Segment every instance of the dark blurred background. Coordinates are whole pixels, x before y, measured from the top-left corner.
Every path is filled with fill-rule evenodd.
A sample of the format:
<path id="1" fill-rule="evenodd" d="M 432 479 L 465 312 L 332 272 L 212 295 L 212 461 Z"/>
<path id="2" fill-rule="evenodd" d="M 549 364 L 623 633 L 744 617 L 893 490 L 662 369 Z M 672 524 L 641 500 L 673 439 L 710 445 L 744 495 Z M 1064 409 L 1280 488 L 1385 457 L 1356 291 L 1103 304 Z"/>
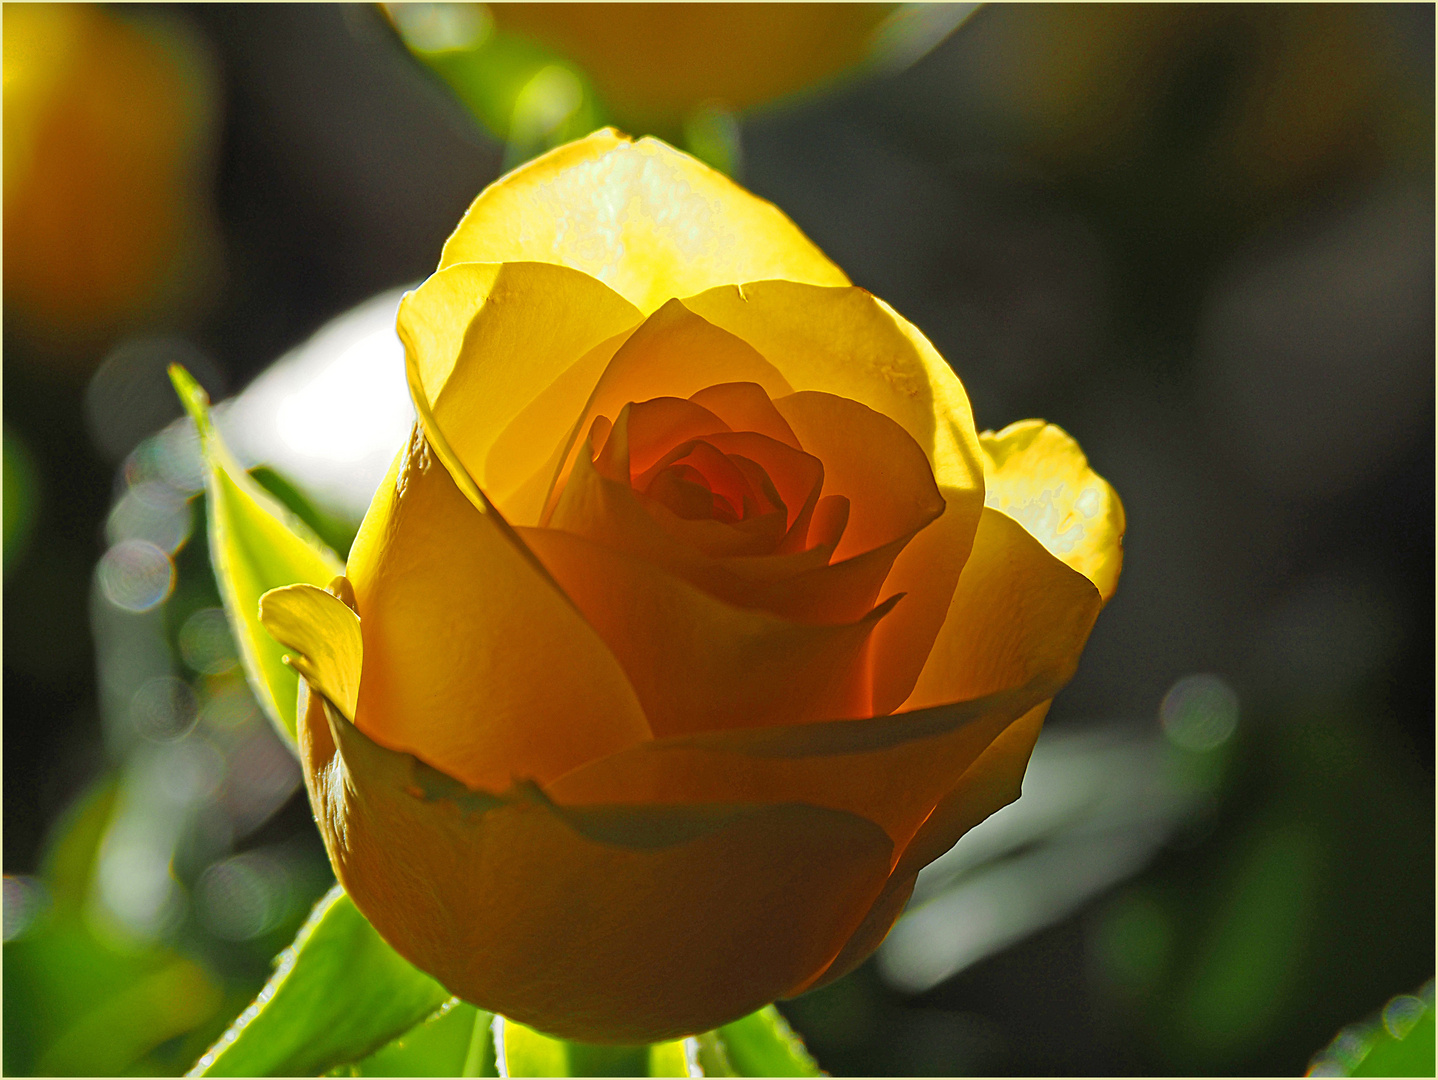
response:
<path id="1" fill-rule="evenodd" d="M 944 38 L 942 25 L 836 83 L 768 104 L 704 101 L 638 119 L 720 165 L 790 215 L 850 276 L 921 327 L 964 380 L 981 429 L 1039 415 L 1070 430 L 1122 497 L 1129 517 L 1124 576 L 1039 747 L 1070 801 L 993 833 L 991 849 L 938 873 L 879 956 L 836 985 L 782 1007 L 832 1074 L 1298 1074 L 1341 1027 L 1434 974 L 1434 9 L 1429 5 L 1035 5 L 981 7 Z M 423 278 L 474 194 L 564 126 L 496 131 L 455 46 L 426 42 L 419 15 L 350 5 L 5 7 L 4 678 L 5 1067 L 7 1072 L 182 1072 L 249 999 L 330 877 L 295 768 L 249 700 L 217 609 L 194 478 L 186 474 L 164 364 L 180 358 L 219 401 L 355 304 Z M 565 37 L 517 19 L 524 49 L 569 50 L 556 82 L 564 124 L 624 123 L 623 93 Z M 262 478 L 342 546 L 355 523 L 276 466 Z M 1046 806 L 1033 773 L 1023 803 Z M 464 17 L 512 22 L 500 6 Z"/>

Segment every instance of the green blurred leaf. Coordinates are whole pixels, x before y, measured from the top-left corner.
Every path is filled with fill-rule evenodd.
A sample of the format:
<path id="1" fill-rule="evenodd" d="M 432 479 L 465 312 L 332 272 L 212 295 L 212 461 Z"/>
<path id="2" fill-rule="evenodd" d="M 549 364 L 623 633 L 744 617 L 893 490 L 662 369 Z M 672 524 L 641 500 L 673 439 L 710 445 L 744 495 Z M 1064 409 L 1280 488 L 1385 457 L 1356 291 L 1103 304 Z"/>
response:
<path id="1" fill-rule="evenodd" d="M 200 1029 L 217 1016 L 223 995 L 207 971 L 164 945 L 114 941 L 95 928 L 87 914 L 96 857 L 114 809 L 117 785 L 112 777 L 95 784 L 63 817 L 52 832 L 38 880 L 50 902 L 15 939 L 4 944 L 4 1073 L 9 1074 L 107 1075 L 153 1071 L 144 1059 L 162 1045 Z"/>
<path id="2" fill-rule="evenodd" d="M 496 30 L 491 17 L 479 5 L 389 4 L 384 7 L 409 50 L 448 85 L 455 95 L 490 132 L 507 143 L 504 167 L 509 169 L 548 149 L 588 134 L 606 123 L 606 112 L 588 78 L 579 68 L 548 49 L 528 39 Z"/>
<path id="3" fill-rule="evenodd" d="M 393 1041 L 362 1060 L 336 1069 L 326 1075 L 352 1077 L 373 1076 L 496 1076 L 490 1026 L 493 1015 L 452 997 L 440 1010 Z"/>
<path id="4" fill-rule="evenodd" d="M 737 1075 L 754 1077 L 821 1076 L 823 1072 L 807 1051 L 802 1041 L 791 1029 L 777 1009 L 771 1005 L 737 1021 L 719 1028 L 717 1033 L 722 1042 L 727 1059 Z"/>
<path id="5" fill-rule="evenodd" d="M 180 366 L 172 365 L 169 372 L 179 397 L 196 424 L 200 437 L 206 476 L 208 533 L 212 566 L 249 682 L 262 708 L 291 745 L 295 740 L 298 675 L 282 661 L 286 650 L 265 631 L 258 618 L 258 597 L 271 589 L 302 582 L 323 588 L 344 570 L 340 559 L 299 519 L 249 477 L 225 447 L 210 418 L 208 397 L 198 383 Z"/>
<path id="6" fill-rule="evenodd" d="M 1424 1009 L 1416 1022 L 1402 1039 L 1394 1038 L 1390 1032 L 1385 1030 L 1353 1075 L 1365 1077 L 1433 1077 L 1435 1072 L 1435 1011 L 1431 1001 Z"/>
<path id="7" fill-rule="evenodd" d="M 1318 1076 L 1391 1077 L 1433 1076 L 1435 1071 L 1435 1018 L 1433 981 L 1429 980 L 1416 994 L 1397 995 L 1386 1004 L 1379 1017 L 1344 1028 L 1311 1062 L 1308 1075 Z"/>
<path id="8" fill-rule="evenodd" d="M 259 996 L 194 1068 L 191 1075 L 220 1076 L 313 1075 L 366 1057 L 419 1024 L 451 997 L 440 985 L 399 956 L 379 936 L 338 885 L 319 904 L 290 947 L 280 958 L 274 975 Z"/>

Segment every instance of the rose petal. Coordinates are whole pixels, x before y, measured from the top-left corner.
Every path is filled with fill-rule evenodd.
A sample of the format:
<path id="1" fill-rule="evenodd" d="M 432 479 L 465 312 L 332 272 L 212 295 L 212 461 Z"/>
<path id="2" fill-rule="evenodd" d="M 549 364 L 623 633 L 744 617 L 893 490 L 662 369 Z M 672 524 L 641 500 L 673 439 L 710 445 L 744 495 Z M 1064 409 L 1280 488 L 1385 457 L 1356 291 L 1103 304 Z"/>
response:
<path id="1" fill-rule="evenodd" d="M 962 568 L 969 556 L 975 530 L 961 512 L 949 509 L 913 537 L 896 556 L 881 589 L 883 595 L 901 595 L 901 599 L 871 637 L 871 663 L 873 674 L 873 708 L 876 715 L 892 712 L 910 695 L 948 613 Z M 968 498 L 968 493 L 942 490 L 941 495 L 962 507 Z"/>
<path id="2" fill-rule="evenodd" d="M 923 450 L 907 432 L 891 419 L 860 403 L 824 392 L 799 392 L 775 400 L 775 406 L 794 431 L 805 451 L 819 459 L 824 465 L 824 495 L 844 495 L 851 503 L 846 528 L 834 554 L 835 562 L 878 548 L 900 537 L 912 535 L 943 513 L 946 508 Z"/>
<path id="3" fill-rule="evenodd" d="M 729 730 L 659 738 L 580 767 L 546 786 L 546 793 L 560 805 L 800 802 L 858 814 L 882 826 L 901 851 L 961 775 L 1009 724 L 1054 693 L 1058 686 L 1049 676 L 1038 676 L 1028 684 L 971 701 L 885 717 Z"/>
<path id="4" fill-rule="evenodd" d="M 967 397 L 957 377 L 922 334 L 885 304 L 861 288 L 823 288 L 794 281 L 767 280 L 718 287 L 684 299 L 685 307 L 748 342 L 798 391 L 817 390 L 861 403 L 895 421 L 915 439 L 928 457 L 938 486 L 971 493 L 972 505 L 950 509 L 976 522 L 983 489 L 983 463 Z"/>
<path id="5" fill-rule="evenodd" d="M 326 707 L 320 695 L 307 695 L 299 740 L 311 801 L 336 874 L 358 907 L 394 948 L 466 1000 L 557 1036 L 591 1042 L 648 1043 L 711 1029 L 754 1010 L 827 965 L 882 886 L 893 857 L 884 832 L 858 816 L 798 804 L 762 805 L 559 808 L 532 791 L 514 791 L 502 797 L 472 795 L 411 757 L 383 749 Z"/>
<path id="6" fill-rule="evenodd" d="M 259 618 L 271 635 L 294 654 L 287 658 L 308 682 L 323 692 L 347 719 L 354 717 L 362 669 L 362 637 L 359 619 L 355 612 L 334 594 L 307 584 L 298 584 L 266 592 L 260 599 Z M 341 576 L 336 582 L 346 582 Z"/>
<path id="7" fill-rule="evenodd" d="M 895 869 L 862 923 L 827 969 L 810 982 L 792 988 L 788 996 L 794 996 L 830 983 L 853 970 L 879 946 L 900 914 L 912 892 L 919 871 L 951 848 L 968 830 L 1020 796 L 1023 777 L 1051 701 L 1046 701 L 1030 710 L 1004 730 L 969 767 L 904 848 Z"/>
<path id="8" fill-rule="evenodd" d="M 875 608 L 858 621 L 842 625 L 807 625 L 724 602 L 654 564 L 567 531 L 520 528 L 522 539 L 556 579 L 622 664 L 655 733 L 661 735 L 867 715 L 869 691 L 865 659 L 868 636 L 888 608 Z"/>
<path id="9" fill-rule="evenodd" d="M 1059 427 L 1034 419 L 1011 424 L 999 433 L 985 432 L 979 437 L 985 454 L 986 504 L 1007 513 L 1041 541 L 1051 553 L 1095 583 L 1105 604 L 1114 592 L 1121 568 L 1125 517 L 1122 504 L 1111 486 L 1092 470 L 1077 443 Z"/>
<path id="10" fill-rule="evenodd" d="M 479 195 L 443 249 L 440 267 L 465 262 L 537 261 L 564 264 L 598 278 L 648 314 L 671 298 L 695 294 L 718 284 L 772 278 L 845 286 L 848 279 L 775 206 L 750 194 L 718 172 L 650 137 L 633 142 L 609 128 L 553 150 L 503 177 Z"/>
<path id="11" fill-rule="evenodd" d="M 753 432 L 767 436 L 795 450 L 803 450 L 802 446 L 764 388 L 752 382 L 730 382 L 708 386 L 692 395 L 690 400 L 717 416 L 726 423 L 730 430 L 737 432 Z"/>
<path id="12" fill-rule="evenodd" d="M 1101 604 L 1096 588 L 1086 578 L 1062 564 L 1017 523 L 999 511 L 985 508 L 945 619 L 915 687 L 903 707 L 909 710 L 974 698 L 1027 682 L 1042 671 L 1060 686 L 1071 677 Z"/>
<path id="13" fill-rule="evenodd" d="M 689 398 L 692 394 L 719 383 L 741 381 L 757 383 L 771 397 L 786 395 L 792 389 L 771 365 L 747 343 L 699 317 L 675 300 L 653 313 L 615 352 L 572 431 L 571 442 L 565 449 L 564 462 L 555 479 L 546 508 L 552 510 L 593 421 L 601 415 L 615 421 L 624 406 L 660 397 Z"/>
<path id="14" fill-rule="evenodd" d="M 504 265 L 460 264 L 439 271 L 402 300 L 396 324 L 445 439 L 479 485 L 494 499 L 503 500 L 541 467 L 567 435 L 622 336 L 643 318 L 631 304 L 595 279 L 566 267 L 537 263 L 512 263 Z"/>
<path id="15" fill-rule="evenodd" d="M 479 511 L 466 498 L 417 432 L 377 494 L 351 551 L 348 571 L 361 621 L 364 661 L 356 711 L 357 726 L 383 745 L 414 754 L 475 788 L 505 789 L 514 777 L 546 778 L 651 736 L 642 711 L 617 661 L 567 599 L 496 515 Z"/>

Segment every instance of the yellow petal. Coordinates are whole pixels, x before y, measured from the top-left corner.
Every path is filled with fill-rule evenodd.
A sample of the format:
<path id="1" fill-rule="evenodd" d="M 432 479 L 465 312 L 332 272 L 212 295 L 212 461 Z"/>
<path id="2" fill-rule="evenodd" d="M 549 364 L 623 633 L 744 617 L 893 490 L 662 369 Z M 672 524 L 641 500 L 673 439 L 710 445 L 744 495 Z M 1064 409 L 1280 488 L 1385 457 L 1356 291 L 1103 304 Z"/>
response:
<path id="1" fill-rule="evenodd" d="M 515 777 L 543 779 L 650 737 L 650 730 L 622 669 L 589 625 L 497 515 L 480 511 L 465 497 L 418 431 L 376 496 L 351 552 L 348 570 L 361 622 L 364 662 L 354 722 L 381 745 L 411 753 L 474 787 L 502 791 Z"/>
<path id="2" fill-rule="evenodd" d="M 876 608 L 859 621 L 838 625 L 809 625 L 724 602 L 650 562 L 560 529 L 520 529 L 521 537 L 564 589 L 623 666 L 656 735 L 809 721 L 868 715 L 867 638 L 886 608 Z"/>
<path id="3" fill-rule="evenodd" d="M 780 210 L 694 159 L 651 137 L 634 142 L 608 128 L 549 152 L 500 179 L 479 195 L 444 248 L 440 263 L 533 261 L 563 264 L 598 278 L 647 314 L 673 298 L 691 295 L 721 284 L 775 278 L 826 285 L 846 285 L 847 279 Z"/>
<path id="4" fill-rule="evenodd" d="M 1012 723 L 975 760 L 907 844 L 889 880 L 862 923 L 829 967 L 811 982 L 791 989 L 790 996 L 816 989 L 852 971 L 878 947 L 897 919 L 913 890 L 918 872 L 953 846 L 968 830 L 1020 796 L 1024 774 L 1050 702 L 1043 702 Z"/>
<path id="5" fill-rule="evenodd" d="M 631 304 L 595 279 L 566 267 L 539 263 L 485 264 L 463 263 L 439 271 L 401 301 L 397 324 L 408 358 L 449 446 L 483 490 L 500 505 L 548 460 L 569 433 L 622 334 L 638 325 L 643 318 Z"/>
<path id="6" fill-rule="evenodd" d="M 311 800 L 335 873 L 357 906 L 393 947 L 465 1000 L 556 1036 L 592 1042 L 649 1043 L 711 1029 L 757 1009 L 828 964 L 884 884 L 893 848 L 881 829 L 854 815 L 800 805 L 556 807 L 530 788 L 500 796 L 476 795 L 410 757 L 381 748 L 311 694 L 302 720 L 300 744 Z"/>
<path id="7" fill-rule="evenodd" d="M 1094 583 L 1105 603 L 1113 595 L 1121 571 L 1125 517 L 1122 504 L 1110 484 L 1092 470 L 1076 441 L 1059 427 L 1039 420 L 1025 420 L 1010 425 L 998 433 L 986 432 L 979 437 L 985 453 L 986 504 L 1007 513 L 1038 539 L 1050 552 Z"/>
<path id="8" fill-rule="evenodd" d="M 763 355 L 796 391 L 816 390 L 857 401 L 895 421 L 911 435 L 928 456 L 938 486 L 969 494 L 970 505 L 950 509 L 976 523 L 983 490 L 983 461 L 965 390 L 948 365 L 921 333 L 881 301 L 859 288 L 821 288 L 792 281 L 756 281 L 740 286 L 724 286 L 684 299 L 685 307 L 739 337 Z"/>
<path id="9" fill-rule="evenodd" d="M 359 618 L 342 600 L 332 593 L 307 584 L 297 584 L 267 592 L 260 598 L 259 617 L 270 634 L 293 653 L 289 658 L 292 664 L 308 681 L 331 701 L 348 720 L 354 718 L 362 667 L 362 639 Z"/>
<path id="10" fill-rule="evenodd" d="M 1070 679 L 1102 602 L 1091 582 L 1056 559 L 1016 522 L 1000 512 L 986 506 L 943 625 L 905 708 L 913 709 L 966 700 L 1027 683 L 1041 675 L 1058 688 Z"/>

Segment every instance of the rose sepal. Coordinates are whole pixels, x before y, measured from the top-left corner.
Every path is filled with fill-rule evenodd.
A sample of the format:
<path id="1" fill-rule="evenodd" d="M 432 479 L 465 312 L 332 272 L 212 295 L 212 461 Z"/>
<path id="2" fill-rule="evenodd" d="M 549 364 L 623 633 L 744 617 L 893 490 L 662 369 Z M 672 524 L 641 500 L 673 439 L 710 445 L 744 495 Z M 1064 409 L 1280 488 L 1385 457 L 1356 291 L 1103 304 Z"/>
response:
<path id="1" fill-rule="evenodd" d="M 199 436 L 206 489 L 206 512 L 211 564 L 248 682 L 262 710 L 289 746 L 296 744 L 298 673 L 284 662 L 285 648 L 263 628 L 258 613 L 260 596 L 271 589 L 299 582 L 322 586 L 344 571 L 341 560 L 313 531 L 251 478 L 225 445 L 211 416 L 209 396 L 182 366 L 170 365 L 169 374 L 180 400 L 195 424 Z"/>

